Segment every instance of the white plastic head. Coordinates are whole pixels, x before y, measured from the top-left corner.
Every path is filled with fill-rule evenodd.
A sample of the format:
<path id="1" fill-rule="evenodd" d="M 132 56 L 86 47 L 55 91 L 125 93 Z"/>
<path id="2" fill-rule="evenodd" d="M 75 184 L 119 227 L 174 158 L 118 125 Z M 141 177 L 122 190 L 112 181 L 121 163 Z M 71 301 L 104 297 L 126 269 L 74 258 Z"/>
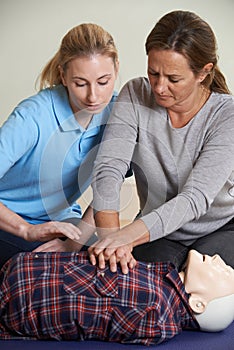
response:
<path id="1" fill-rule="evenodd" d="M 204 312 L 200 314 L 194 314 L 199 324 L 202 331 L 212 332 L 216 332 L 221 331 L 228 327 L 234 320 L 234 294 L 220 298 L 215 299 L 209 302 Z"/>
<path id="2" fill-rule="evenodd" d="M 194 250 L 190 250 L 184 271 L 180 272 L 181 278 L 185 286 L 186 292 L 190 294 L 189 301 L 190 307 L 192 308 L 202 330 L 207 331 L 219 331 L 227 327 L 234 319 L 234 269 L 229 266 L 221 259 L 219 255 L 210 256 L 201 254 Z"/>

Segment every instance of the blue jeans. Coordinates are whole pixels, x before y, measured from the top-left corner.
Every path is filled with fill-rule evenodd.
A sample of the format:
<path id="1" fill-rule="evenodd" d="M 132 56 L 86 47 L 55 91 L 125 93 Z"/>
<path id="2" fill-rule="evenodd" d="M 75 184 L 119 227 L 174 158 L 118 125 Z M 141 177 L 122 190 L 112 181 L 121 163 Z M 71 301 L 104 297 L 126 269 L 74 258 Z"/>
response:
<path id="1" fill-rule="evenodd" d="M 163 238 L 150 242 L 140 245 L 134 248 L 133 254 L 136 259 L 140 261 L 147 261 L 151 262 L 160 261 L 169 261 L 175 264 L 176 267 L 180 270 L 186 260 L 187 256 L 189 250 L 194 249 L 201 253 L 210 255 L 219 254 L 223 259 L 226 263 L 234 268 L 234 217 L 232 220 L 222 227 L 216 231 L 198 239 L 189 246 L 185 245 L 181 242 L 177 241 L 173 241 L 167 238 Z"/>

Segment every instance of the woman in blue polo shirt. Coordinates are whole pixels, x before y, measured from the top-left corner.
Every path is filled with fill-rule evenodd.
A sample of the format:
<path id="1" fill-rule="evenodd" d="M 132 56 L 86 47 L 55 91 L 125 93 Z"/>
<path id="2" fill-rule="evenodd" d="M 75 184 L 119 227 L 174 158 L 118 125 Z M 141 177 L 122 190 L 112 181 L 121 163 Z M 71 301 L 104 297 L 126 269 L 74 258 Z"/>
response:
<path id="1" fill-rule="evenodd" d="M 45 250 L 65 250 L 76 249 L 71 243 L 78 240 L 83 229 L 81 225 L 76 226 L 81 216 L 81 208 L 76 202 L 89 185 L 94 160 L 103 132 L 104 127 L 116 96 L 114 86 L 118 70 L 118 55 L 112 36 L 97 24 L 82 24 L 70 30 L 63 38 L 59 50 L 44 68 L 40 77 L 40 90 L 37 94 L 22 101 L 14 110 L 0 129 L 0 266 L 11 256 L 20 251 L 30 251 L 44 243 Z M 87 235 L 91 234 L 93 220 L 92 211 L 89 207 L 83 219 L 91 229 Z M 67 241 L 56 239 L 61 236 L 71 238 Z"/>

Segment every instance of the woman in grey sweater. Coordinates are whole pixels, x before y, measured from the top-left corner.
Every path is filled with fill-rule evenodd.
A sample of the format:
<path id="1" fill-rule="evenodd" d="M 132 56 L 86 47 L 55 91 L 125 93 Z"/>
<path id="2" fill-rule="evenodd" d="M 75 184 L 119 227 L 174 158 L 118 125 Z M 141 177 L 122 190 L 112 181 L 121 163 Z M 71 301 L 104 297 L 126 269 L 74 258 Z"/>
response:
<path id="1" fill-rule="evenodd" d="M 112 269 L 116 270 L 116 261 L 121 261 L 122 269 L 126 271 L 135 264 L 135 260 L 159 261 L 168 260 L 181 267 L 189 249 L 195 249 L 202 253 L 213 254 L 218 253 L 229 265 L 234 266 L 234 131 L 234 100 L 228 88 L 223 75 L 217 65 L 216 40 L 213 32 L 209 25 L 196 14 L 186 11 L 174 11 L 162 17 L 150 33 L 146 41 L 146 52 L 148 56 L 148 78 L 139 78 L 131 80 L 123 87 L 105 132 L 104 139 L 96 161 L 93 182 L 95 219 L 99 235 L 99 241 L 89 249 L 91 260 L 94 264 L 98 261 L 100 266 L 104 266 L 108 259 Z M 140 215 L 134 222 L 119 230 L 119 194 L 125 175 L 131 164 L 134 172 L 140 203 Z"/>

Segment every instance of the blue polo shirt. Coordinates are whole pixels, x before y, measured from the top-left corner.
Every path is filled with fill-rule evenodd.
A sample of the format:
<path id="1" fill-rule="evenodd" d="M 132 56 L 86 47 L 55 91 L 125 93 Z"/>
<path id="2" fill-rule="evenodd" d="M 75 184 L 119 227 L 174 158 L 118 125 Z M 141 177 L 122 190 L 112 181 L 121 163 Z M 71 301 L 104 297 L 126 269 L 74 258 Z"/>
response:
<path id="1" fill-rule="evenodd" d="M 90 183 L 93 164 L 106 122 L 117 94 L 113 94 L 110 104 L 99 114 L 94 115 L 87 129 L 79 125 L 74 116 L 68 100 L 67 89 L 60 85 L 52 89 L 46 89 L 20 103 L 15 109 L 0 129 L 0 201 L 7 207 L 21 216 L 27 221 L 34 224 L 41 223 L 51 220 L 64 220 L 73 217 L 81 217 L 81 209 L 76 201 L 88 187 Z"/>

